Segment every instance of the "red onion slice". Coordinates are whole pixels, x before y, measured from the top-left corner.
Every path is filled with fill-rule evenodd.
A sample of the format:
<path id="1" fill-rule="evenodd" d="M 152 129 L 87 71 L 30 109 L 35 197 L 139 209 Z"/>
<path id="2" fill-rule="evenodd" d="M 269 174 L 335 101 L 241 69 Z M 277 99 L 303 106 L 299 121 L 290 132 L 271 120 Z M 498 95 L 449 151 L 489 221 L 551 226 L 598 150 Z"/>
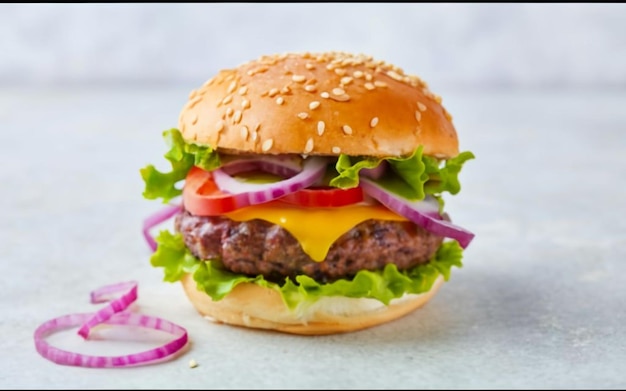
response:
<path id="1" fill-rule="evenodd" d="M 105 307 L 96 312 L 93 317 L 83 324 L 77 333 L 84 338 L 87 338 L 92 327 L 108 320 L 113 315 L 124 310 L 137 299 L 137 282 L 127 282 L 125 283 L 120 283 L 103 287 L 91 293 L 91 303 L 97 303 L 109 300 L 105 299 L 105 295 L 121 291 L 127 291 L 123 295 L 118 298 L 113 300 Z"/>
<path id="2" fill-rule="evenodd" d="M 221 169 L 225 171 L 228 175 L 233 175 L 240 172 L 255 170 L 260 170 L 283 177 L 290 177 L 302 171 L 303 167 L 302 162 L 302 158 L 292 158 L 288 155 L 268 156 L 264 156 L 242 157 L 229 161 L 222 165 Z"/>
<path id="3" fill-rule="evenodd" d="M 133 354 L 116 356 L 99 356 L 87 355 L 68 351 L 57 348 L 46 342 L 45 338 L 58 331 L 79 325 L 93 317 L 92 313 L 66 315 L 53 319 L 44 323 L 37 328 L 34 335 L 36 351 L 43 357 L 57 364 L 74 366 L 100 368 L 122 367 L 152 364 L 163 360 L 173 355 L 182 349 L 188 342 L 187 331 L 182 327 L 163 319 L 134 313 L 118 313 L 102 324 L 115 325 L 135 326 L 163 331 L 175 335 L 175 339 L 160 347 Z"/>
<path id="4" fill-rule="evenodd" d="M 38 353 L 45 358 L 57 364 L 100 368 L 133 366 L 151 364 L 165 359 L 180 351 L 188 342 L 187 332 L 184 328 L 164 319 L 134 313 L 124 312 L 137 298 L 137 283 L 133 281 L 105 286 L 91 293 L 91 303 L 98 303 L 107 300 L 107 295 L 124 291 L 121 297 L 113 300 L 104 308 L 95 313 L 65 315 L 48 321 L 39 326 L 34 333 L 35 346 Z M 45 338 L 54 332 L 76 326 L 81 325 L 78 334 L 87 339 L 92 327 L 100 324 L 134 326 L 158 330 L 173 334 L 176 338 L 160 347 L 133 354 L 117 356 L 94 356 L 71 352 L 56 348 L 47 343 Z"/>
<path id="5" fill-rule="evenodd" d="M 170 205 L 165 208 L 158 211 L 149 217 L 144 220 L 143 227 L 143 233 L 144 237 L 152 251 L 156 251 L 157 244 L 153 236 L 151 235 L 150 230 L 155 226 L 167 220 L 175 215 L 182 210 L 182 205 Z"/>
<path id="6" fill-rule="evenodd" d="M 302 171 L 291 177 L 282 181 L 264 184 L 243 183 L 230 176 L 242 171 L 236 171 L 236 166 L 232 166 L 228 173 L 222 168 L 213 171 L 213 177 L 220 190 L 233 194 L 244 194 L 248 199 L 248 204 L 251 205 L 268 202 L 312 185 L 324 175 L 328 160 L 324 158 L 315 157 L 304 160 Z"/>
<path id="7" fill-rule="evenodd" d="M 388 191 L 375 182 L 365 177 L 360 177 L 360 184 L 364 191 L 373 198 L 377 200 L 388 208 L 412 221 L 432 233 L 438 235 L 454 239 L 458 241 L 462 248 L 466 248 L 473 239 L 474 234 L 443 219 L 438 212 L 438 205 L 436 201 L 433 197 L 427 196 L 423 201 L 414 201 L 408 200 L 398 195 Z"/>
<path id="8" fill-rule="evenodd" d="M 360 170 L 359 174 L 374 179 L 378 179 L 385 173 L 387 166 L 387 162 L 383 160 L 376 167 L 372 168 L 364 168 Z"/>

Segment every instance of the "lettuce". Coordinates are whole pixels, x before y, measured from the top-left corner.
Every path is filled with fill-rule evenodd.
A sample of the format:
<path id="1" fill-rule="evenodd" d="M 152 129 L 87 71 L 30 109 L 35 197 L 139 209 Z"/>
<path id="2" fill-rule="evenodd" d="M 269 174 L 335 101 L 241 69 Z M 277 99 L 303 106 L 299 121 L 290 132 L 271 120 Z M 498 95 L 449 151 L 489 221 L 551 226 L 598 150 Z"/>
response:
<path id="1" fill-rule="evenodd" d="M 142 195 L 147 199 L 156 199 L 161 198 L 165 204 L 183 192 L 175 186 L 178 182 L 184 179 L 192 166 L 195 165 L 207 170 L 211 170 L 220 166 L 220 161 L 218 153 L 208 146 L 203 146 L 186 143 L 178 129 L 174 128 L 163 132 L 163 137 L 170 148 L 164 156 L 170 163 L 172 168 L 170 172 L 160 172 L 153 165 L 149 165 L 139 171 L 145 183 L 145 189 Z"/>
<path id="2" fill-rule="evenodd" d="M 462 267 L 462 249 L 456 241 L 444 242 L 429 263 L 400 272 L 394 264 L 387 264 L 384 269 L 376 271 L 359 271 L 352 280 L 342 279 L 326 284 L 320 283 L 305 275 L 296 276 L 295 281 L 288 279 L 282 284 L 268 281 L 261 275 L 253 277 L 233 273 L 224 269 L 217 260 L 209 261 L 201 261 L 194 257 L 185 246 L 181 234 L 173 234 L 167 231 L 162 231 L 156 238 L 159 247 L 150 259 L 152 266 L 164 268 L 164 281 L 173 282 L 177 281 L 186 273 L 192 273 L 198 288 L 206 293 L 214 300 L 220 300 L 230 292 L 237 285 L 244 282 L 254 283 L 278 291 L 289 308 L 294 310 L 299 306 L 310 304 L 324 296 L 343 296 L 355 298 L 373 298 L 387 305 L 393 299 L 408 293 L 419 294 L 429 290 L 438 276 L 442 275 L 446 281 L 450 278 L 451 266 Z"/>
<path id="3" fill-rule="evenodd" d="M 427 195 L 439 195 L 444 192 L 456 195 L 461 189 L 458 176 L 465 162 L 475 157 L 471 152 L 464 152 L 453 158 L 447 160 L 443 163 L 432 157 L 422 155 L 424 147 L 420 146 L 407 158 L 389 158 L 351 157 L 342 153 L 338 158 L 333 171 L 329 170 L 330 176 L 327 181 L 331 187 L 350 188 L 358 186 L 360 169 L 375 168 L 385 160 L 391 167 L 378 181 L 383 187 L 410 200 L 421 200 Z M 185 178 L 190 168 L 195 165 L 209 171 L 219 167 L 221 163 L 219 154 L 209 146 L 186 143 L 178 129 L 173 128 L 162 132 L 169 149 L 164 156 L 171 163 L 171 172 L 160 172 L 151 164 L 140 170 L 145 186 L 143 196 L 148 199 L 161 199 L 166 203 L 181 194 L 182 190 L 176 187 L 177 183 Z"/>
<path id="4" fill-rule="evenodd" d="M 446 191 L 454 195 L 460 191 L 461 187 L 458 176 L 465 162 L 475 158 L 472 152 L 467 151 L 461 153 L 455 157 L 447 160 L 444 166 L 440 167 L 439 163 L 435 158 L 424 156 L 423 160 L 425 164 L 425 172 L 430 179 L 425 185 L 425 192 L 428 194 L 439 194 Z"/>
<path id="5" fill-rule="evenodd" d="M 470 151 L 463 152 L 453 158 L 446 160 L 443 164 L 434 158 L 423 155 L 423 147 L 419 146 L 408 158 L 375 158 L 351 157 L 344 154 L 340 155 L 335 166 L 337 175 L 329 181 L 331 186 L 346 188 L 356 187 L 359 183 L 359 171 L 364 168 L 374 168 L 384 161 L 388 162 L 391 167 L 384 176 L 376 181 L 387 189 L 410 200 L 421 200 L 427 195 L 438 195 L 445 192 L 456 195 L 460 190 L 460 183 L 457 177 L 466 161 L 475 158 Z"/>

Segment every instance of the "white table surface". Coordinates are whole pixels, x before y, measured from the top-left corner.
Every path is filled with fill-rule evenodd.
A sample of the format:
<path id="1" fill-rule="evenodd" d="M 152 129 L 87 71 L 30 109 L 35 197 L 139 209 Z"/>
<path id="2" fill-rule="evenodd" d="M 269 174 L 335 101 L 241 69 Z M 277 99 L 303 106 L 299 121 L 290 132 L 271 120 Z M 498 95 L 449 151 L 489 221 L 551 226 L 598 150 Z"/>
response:
<path id="1" fill-rule="evenodd" d="M 163 167 L 165 148 L 160 131 L 177 125 L 178 115 L 193 85 L 179 88 L 0 90 L 0 278 L 0 388 L 281 388 L 624 388 L 626 384 L 626 91 L 503 92 L 438 91 L 455 119 L 463 150 L 472 150 L 478 158 L 467 163 L 460 177 L 464 188 L 459 195 L 447 198 L 447 210 L 454 220 L 477 234 L 466 252 L 463 269 L 454 269 L 451 279 L 427 306 L 393 323 L 354 333 L 321 337 L 301 337 L 213 324 L 197 315 L 178 284 L 162 283 L 162 271 L 149 266 L 150 253 L 141 235 L 142 220 L 162 205 L 143 199 L 139 169 L 150 162 Z M 178 359 L 156 365 L 123 369 L 90 369 L 56 365 L 40 357 L 34 349 L 33 332 L 40 323 L 63 314 L 94 311 L 88 300 L 89 291 L 102 285 L 133 279 L 139 281 L 138 310 L 186 326 L 192 343 Z M 150 339 L 142 344 L 94 342 L 88 347 L 72 331 L 49 338 L 58 346 L 93 353 L 123 354 L 155 345 Z M 200 365 L 192 370 L 188 364 L 192 358 Z"/>

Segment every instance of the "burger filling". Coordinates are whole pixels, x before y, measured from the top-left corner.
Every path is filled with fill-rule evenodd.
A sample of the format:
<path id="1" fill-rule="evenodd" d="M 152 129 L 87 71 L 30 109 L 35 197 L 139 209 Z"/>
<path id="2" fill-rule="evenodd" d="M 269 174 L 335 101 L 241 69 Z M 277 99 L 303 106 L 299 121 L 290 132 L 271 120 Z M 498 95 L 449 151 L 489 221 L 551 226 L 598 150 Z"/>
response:
<path id="1" fill-rule="evenodd" d="M 151 164 L 140 171 L 146 185 L 143 197 L 162 200 L 166 204 L 182 194 L 182 203 L 175 220 L 176 235 L 163 229 L 152 244 L 156 251 L 151 258 L 152 266 L 164 268 L 165 281 L 178 282 L 184 274 L 192 274 L 199 290 L 206 292 L 213 300 L 221 300 L 238 284 L 247 282 L 276 289 L 291 309 L 327 296 L 363 297 L 376 299 L 386 304 L 402 295 L 428 292 L 439 275 L 448 280 L 452 266 L 461 267 L 462 250 L 472 241 L 472 233 L 452 223 L 443 209 L 442 193 L 457 194 L 460 190 L 458 175 L 465 161 L 474 158 L 470 151 L 444 161 L 423 154 L 421 145 L 410 156 L 400 157 L 335 156 L 267 155 L 225 155 L 209 147 L 186 143 L 177 128 L 163 133 L 171 148 L 164 156 L 172 165 L 171 172 L 160 172 Z"/>
<path id="2" fill-rule="evenodd" d="M 302 274 L 309 276 L 319 282 L 328 282 L 343 278 L 352 278 L 359 270 L 374 270 L 383 269 L 389 263 L 395 264 L 399 270 L 406 270 L 429 261 L 442 243 L 443 237 L 431 234 L 421 227 L 408 221 L 384 221 L 371 219 L 358 224 L 338 238 L 331 246 L 324 260 L 320 262 L 313 260 L 303 249 L 299 241 L 283 227 L 258 219 L 240 222 L 219 216 L 195 216 L 186 211 L 175 218 L 176 231 L 182 233 L 185 245 L 195 257 L 201 260 L 214 260 L 221 263 L 224 268 L 232 272 L 251 276 L 262 275 L 269 281 L 282 282 L 287 277 L 293 278 Z"/>

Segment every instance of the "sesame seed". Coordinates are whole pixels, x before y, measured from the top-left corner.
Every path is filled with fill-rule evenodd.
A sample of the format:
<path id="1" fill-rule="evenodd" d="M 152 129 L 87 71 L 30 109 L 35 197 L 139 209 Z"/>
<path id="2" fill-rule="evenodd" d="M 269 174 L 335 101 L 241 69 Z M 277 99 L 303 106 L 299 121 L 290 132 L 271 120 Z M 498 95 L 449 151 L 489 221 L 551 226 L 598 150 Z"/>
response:
<path id="1" fill-rule="evenodd" d="M 269 90 L 268 95 L 269 97 L 273 97 L 279 93 L 279 90 L 277 88 L 273 88 Z"/>
<path id="2" fill-rule="evenodd" d="M 282 105 L 284 102 L 284 98 L 282 97 L 278 97 L 277 99 L 276 97 L 276 102 L 278 105 Z"/>
<path id="3" fill-rule="evenodd" d="M 198 91 L 194 89 L 194 90 L 191 91 L 189 95 L 189 98 L 187 99 L 191 99 L 190 100 L 194 98 L 197 94 Z"/>
<path id="4" fill-rule="evenodd" d="M 198 120 L 198 115 L 197 113 L 193 113 L 191 119 L 192 126 L 193 124 L 194 126 L 197 122 Z"/>
<path id="5" fill-rule="evenodd" d="M 232 107 L 228 107 L 226 110 L 226 115 L 230 117 L 234 113 L 234 109 Z"/>
<path id="6" fill-rule="evenodd" d="M 369 73 L 365 73 L 365 78 L 367 81 L 371 81 L 373 78 L 371 74 Z"/>
<path id="7" fill-rule="evenodd" d="M 418 109 L 418 111 L 415 111 L 415 117 L 418 122 L 421 120 L 421 113 Z"/>
<path id="8" fill-rule="evenodd" d="M 202 100 L 202 96 L 198 95 L 200 96 L 197 96 L 193 99 L 190 101 L 188 105 L 189 109 L 191 109 L 198 103 Z"/>
<path id="9" fill-rule="evenodd" d="M 309 153 L 313 150 L 314 144 L 314 142 L 312 138 L 309 138 L 306 143 L 303 152 L 305 153 Z"/>
<path id="10" fill-rule="evenodd" d="M 339 154 L 341 151 L 340 147 L 336 146 L 335 146 L 331 148 L 332 153 L 337 154 Z"/>
<path id="11" fill-rule="evenodd" d="M 292 91 L 291 90 L 289 86 L 284 86 L 281 90 L 280 92 L 283 94 L 288 94 Z"/>
<path id="12" fill-rule="evenodd" d="M 321 97 L 326 99 L 330 97 L 330 94 L 329 93 L 324 91 L 325 92 L 321 92 L 320 95 Z"/>
<path id="13" fill-rule="evenodd" d="M 343 125 L 342 127 L 343 133 L 347 135 L 351 135 L 352 133 L 352 129 L 351 127 L 347 125 Z"/>
<path id="14" fill-rule="evenodd" d="M 313 110 L 319 107 L 320 106 L 320 102 L 318 101 L 313 101 L 309 103 L 309 109 L 312 110 Z"/>
<path id="15" fill-rule="evenodd" d="M 373 117 L 370 122 L 370 127 L 374 128 L 375 127 L 376 127 L 379 121 L 379 118 L 377 117 Z"/>
<path id="16" fill-rule="evenodd" d="M 241 103 L 241 105 L 243 109 L 247 109 L 250 108 L 251 105 L 249 100 L 245 99 L 243 99 Z"/>
<path id="17" fill-rule="evenodd" d="M 247 93 L 248 89 L 248 87 L 247 86 L 243 86 L 238 90 L 238 94 L 243 96 L 244 95 Z"/>
<path id="18" fill-rule="evenodd" d="M 223 104 L 227 104 L 231 102 L 232 100 L 232 95 L 229 95 L 225 97 L 222 101 Z"/>
<path id="19" fill-rule="evenodd" d="M 321 136 L 324 132 L 325 128 L 325 124 L 324 121 L 319 121 L 317 124 L 317 134 Z"/>
<path id="20" fill-rule="evenodd" d="M 374 80 L 374 85 L 377 87 L 387 87 L 387 84 L 385 82 L 381 81 L 377 81 L 379 80 L 375 81 Z"/>
<path id="21" fill-rule="evenodd" d="M 254 128 L 251 133 L 251 138 L 253 142 L 257 142 L 256 141 L 258 137 L 258 132 L 262 124 L 258 123 L 257 124 Z"/>
<path id="22" fill-rule="evenodd" d="M 366 82 L 365 84 L 364 82 L 364 87 L 368 90 L 374 90 L 375 88 L 374 84 L 373 84 L 370 82 Z"/>
<path id="23" fill-rule="evenodd" d="M 215 78 L 212 78 L 208 80 L 203 84 L 202 88 L 203 87 L 207 87 L 213 84 L 215 80 Z"/>
<path id="24" fill-rule="evenodd" d="M 417 102 L 418 109 L 423 112 L 424 111 L 426 111 L 427 107 L 423 103 L 419 102 Z"/>
<path id="25" fill-rule="evenodd" d="M 346 91 L 341 88 L 333 88 L 332 93 L 335 95 L 344 95 Z"/>
<path id="26" fill-rule="evenodd" d="M 301 112 L 296 115 L 301 119 L 303 119 L 303 120 L 308 118 L 309 116 L 309 114 L 305 112 Z"/>
<path id="27" fill-rule="evenodd" d="M 310 70 L 315 69 L 315 66 L 314 65 L 310 63 L 306 63 L 305 65 L 306 69 Z"/>
<path id="28" fill-rule="evenodd" d="M 247 140 L 249 133 L 248 127 L 247 126 L 243 126 L 241 129 L 241 137 L 245 140 L 243 141 Z"/>
<path id="29" fill-rule="evenodd" d="M 307 85 L 303 88 L 308 92 L 315 92 L 316 90 L 316 86 L 314 85 Z"/>
<path id="30" fill-rule="evenodd" d="M 270 150 L 272 147 L 273 143 L 273 139 L 270 138 L 270 139 L 265 140 L 262 145 L 262 151 L 266 152 Z"/>
<path id="31" fill-rule="evenodd" d="M 227 93 L 230 94 L 235 90 L 237 86 L 237 82 L 236 81 L 232 81 L 229 86 L 227 90 Z"/>
<path id="32" fill-rule="evenodd" d="M 233 120 L 233 124 L 236 124 L 240 122 L 242 118 L 242 113 L 240 110 L 236 110 L 234 111 Z"/>
<path id="33" fill-rule="evenodd" d="M 335 68 L 334 71 L 337 75 L 342 76 L 346 74 L 346 70 L 341 68 Z"/>
<path id="34" fill-rule="evenodd" d="M 329 97 L 332 99 L 336 101 L 343 102 L 350 100 L 350 96 L 346 94 L 341 95 L 336 96 L 334 95 Z"/>
<path id="35" fill-rule="evenodd" d="M 365 74 L 361 71 L 357 71 L 359 70 L 353 72 L 353 77 L 356 78 L 362 78 L 364 75 Z"/>
<path id="36" fill-rule="evenodd" d="M 403 79 L 401 75 L 400 75 L 396 72 L 392 70 L 388 71 L 387 70 L 387 75 L 392 78 L 398 81 L 402 81 Z"/>
<path id="37" fill-rule="evenodd" d="M 293 81 L 296 82 L 300 83 L 305 81 L 306 79 L 307 78 L 303 75 L 293 75 L 292 78 Z"/>
<path id="38" fill-rule="evenodd" d="M 225 125 L 225 121 L 223 120 L 218 120 L 215 126 L 216 132 L 220 132 L 224 129 Z"/>
<path id="39" fill-rule="evenodd" d="M 190 368 L 194 368 L 198 366 L 198 363 L 193 359 L 192 358 L 189 362 L 189 366 Z"/>
<path id="40" fill-rule="evenodd" d="M 341 78 L 340 82 L 342 85 L 346 85 L 352 82 L 353 78 L 349 76 L 346 76 Z"/>

